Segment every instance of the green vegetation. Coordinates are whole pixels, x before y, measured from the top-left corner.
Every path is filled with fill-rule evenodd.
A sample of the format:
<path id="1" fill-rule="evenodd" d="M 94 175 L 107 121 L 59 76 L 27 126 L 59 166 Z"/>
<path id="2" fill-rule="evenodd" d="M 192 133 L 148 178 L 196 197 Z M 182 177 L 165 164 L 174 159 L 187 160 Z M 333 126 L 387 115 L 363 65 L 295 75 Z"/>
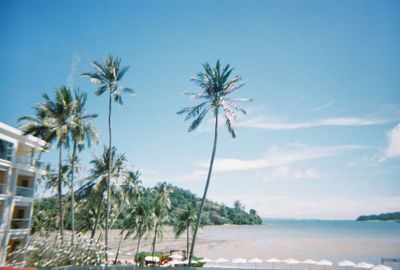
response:
<path id="1" fill-rule="evenodd" d="M 49 269 L 56 267 L 70 265 L 80 266 L 95 265 L 100 265 L 104 260 L 104 246 L 96 241 L 86 239 L 79 234 L 78 234 L 73 245 L 68 241 L 64 241 L 60 238 L 53 239 L 49 238 L 43 239 L 38 239 L 33 241 L 26 247 L 10 254 L 10 257 L 13 258 L 11 264 L 17 264 L 24 259 L 26 266 L 40 267 L 42 269 Z"/>
<path id="2" fill-rule="evenodd" d="M 391 213 L 385 213 L 377 215 L 365 215 L 361 216 L 356 219 L 358 221 L 400 221 L 400 212 L 393 212 Z"/>
<path id="3" fill-rule="evenodd" d="M 237 117 L 236 113 L 239 112 L 246 115 L 246 111 L 238 106 L 236 102 L 249 101 L 251 99 L 243 98 L 228 98 L 227 96 L 242 86 L 241 77 L 238 75 L 232 78 L 230 76 L 233 70 L 228 63 L 222 70 L 218 59 L 214 69 L 207 63 L 203 65 L 204 71 L 198 73 L 192 80 L 196 84 L 201 88 L 202 93 L 185 93 L 193 99 L 198 99 L 202 102 L 197 105 L 183 108 L 178 114 L 186 114 L 185 120 L 194 119 L 188 130 L 190 132 L 194 130 L 199 126 L 206 115 L 210 111 L 215 118 L 214 135 L 214 140 L 207 178 L 202 199 L 199 210 L 193 234 L 193 239 L 189 256 L 189 266 L 191 266 L 191 261 L 194 254 L 194 250 L 197 232 L 201 222 L 203 222 L 202 212 L 204 208 L 211 177 L 216 151 L 218 135 L 219 113 L 222 113 L 229 133 L 235 139 L 236 133 L 234 123 Z"/>
<path id="4" fill-rule="evenodd" d="M 31 232 L 50 240 L 50 232 L 59 231 L 57 238 L 52 242 L 33 242 L 32 248 L 36 253 L 30 253 L 25 266 L 49 266 L 98 264 L 117 263 L 122 239 L 131 238 L 137 242 L 135 257 L 139 262 L 141 257 L 140 246 L 142 237 L 152 237 L 152 250 L 151 254 L 155 255 L 157 240 L 161 238 L 166 226 L 173 226 L 176 236 L 186 233 L 186 247 L 189 254 L 189 266 L 193 257 L 196 236 L 199 226 L 208 225 L 237 224 L 261 224 L 261 219 L 253 208 L 247 213 L 240 201 L 236 201 L 233 208 L 206 200 L 207 192 L 210 183 L 218 136 L 219 113 L 223 113 L 224 121 L 232 138 L 237 137 L 234 125 L 237 112 L 247 113 L 235 103 L 250 100 L 241 98 L 234 99 L 226 97 L 242 86 L 240 76 L 230 77 L 233 70 L 228 64 L 222 69 L 218 60 L 214 69 L 208 64 L 203 65 L 204 71 L 197 74 L 193 81 L 203 89 L 201 94 L 186 93 L 196 100 L 200 98 L 204 101 L 196 106 L 184 108 L 177 114 L 186 114 L 186 120 L 193 118 L 189 131 L 196 129 L 209 111 L 215 118 L 214 141 L 209 169 L 203 196 L 198 198 L 190 192 L 163 182 L 152 188 L 145 188 L 142 184 L 139 171 L 132 171 L 124 153 L 120 153 L 112 145 L 112 128 L 111 124 L 112 100 L 122 105 L 122 93 L 134 93 L 131 89 L 120 86 L 120 82 L 129 67 L 120 67 L 121 59 L 110 56 L 103 61 L 92 61 L 94 72 L 81 73 L 83 77 L 89 78 L 91 82 L 99 86 L 95 92 L 96 96 L 108 92 L 108 146 L 104 146 L 103 152 L 89 163 L 90 167 L 80 170 L 78 154 L 86 148 L 90 148 L 92 142 L 98 142 L 98 131 L 91 122 L 98 115 L 86 113 L 87 94 L 78 90 L 71 91 L 68 87 L 63 86 L 55 90 L 53 99 L 45 93 L 42 102 L 34 106 L 34 115 L 23 116 L 18 120 L 23 121 L 22 128 L 25 134 L 31 134 L 46 141 L 48 150 L 53 143 L 58 152 L 58 162 L 47 166 L 47 174 L 40 179 L 46 190 L 58 191 L 54 196 L 37 200 L 34 206 L 34 214 Z M 109 260 L 108 233 L 109 228 L 121 229 L 120 238 L 115 259 Z M 15 263 L 24 256 L 25 248 L 15 253 Z M 90 232 L 90 239 L 83 239 L 80 234 Z M 70 235 L 64 233 L 64 227 L 72 231 Z M 80 247 L 87 247 L 87 253 L 80 251 Z M 56 257 L 53 253 L 62 252 L 62 256 Z M 63 192 L 63 188 L 67 188 L 68 192 Z M 104 239 L 104 247 L 100 244 Z M 35 256 L 42 259 L 35 260 Z"/>
<path id="5" fill-rule="evenodd" d="M 260 216 L 258 216 L 255 210 L 251 208 L 248 213 L 242 208 L 230 207 L 214 202 L 207 200 L 204 207 L 201 225 L 222 225 L 226 224 L 243 225 L 257 225 L 262 223 Z M 47 231 L 55 231 L 58 227 L 55 215 L 57 211 L 56 203 L 57 197 L 50 197 L 37 200 L 34 206 L 34 216 L 32 232 Z M 189 191 L 172 185 L 172 192 L 170 193 L 171 207 L 168 214 L 169 220 L 168 225 L 177 226 L 179 222 L 182 222 L 181 214 L 187 211 L 186 207 L 193 207 L 193 205 L 200 205 L 202 200 Z M 131 214 L 143 220 L 137 222 L 136 226 L 146 226 L 143 216 L 150 215 L 148 205 L 155 197 L 151 188 L 143 188 L 143 193 L 144 201 L 138 203 L 136 208 L 130 214 L 128 209 L 124 214 L 120 214 L 118 218 L 113 225 L 112 229 L 121 229 L 125 227 L 124 220 L 131 220 L 127 217 Z M 90 222 L 91 218 L 85 214 L 80 214 L 77 216 L 78 224 Z M 66 228 L 71 230 L 70 223 L 71 215 L 69 211 L 66 211 Z M 85 231 L 85 228 L 78 226 L 78 231 Z M 145 228 L 142 228 L 141 236 L 143 236 Z M 80 213 L 80 207 L 77 212 Z M 135 232 L 130 233 L 135 235 Z M 82 206 L 82 208 L 87 206 Z"/>
<path id="6" fill-rule="evenodd" d="M 119 83 L 130 66 L 120 67 L 121 58 L 109 56 L 101 63 L 97 61 L 92 61 L 92 65 L 95 70 L 92 74 L 91 72 L 82 73 L 82 77 L 89 78 L 92 83 L 99 85 L 98 89 L 94 93 L 99 96 L 108 90 L 108 100 L 109 98 L 108 107 L 108 149 L 112 149 L 112 127 L 111 123 L 112 103 L 112 98 L 118 104 L 122 106 L 122 93 L 135 93 L 132 89 L 121 86 Z M 105 245 L 108 249 L 108 236 L 111 202 L 111 179 L 112 155 L 108 155 L 108 166 L 107 191 L 105 230 Z M 106 259 L 108 262 L 108 255 L 106 252 Z"/>

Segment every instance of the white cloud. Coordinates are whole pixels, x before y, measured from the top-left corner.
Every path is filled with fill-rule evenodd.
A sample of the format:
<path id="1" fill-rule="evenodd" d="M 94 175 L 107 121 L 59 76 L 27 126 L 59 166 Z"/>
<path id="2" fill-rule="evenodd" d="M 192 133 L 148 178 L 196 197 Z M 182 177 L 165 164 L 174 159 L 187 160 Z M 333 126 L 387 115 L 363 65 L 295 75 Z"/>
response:
<path id="1" fill-rule="evenodd" d="M 259 169 L 264 168 L 288 166 L 294 163 L 309 160 L 333 156 L 346 151 L 356 150 L 363 148 L 362 146 L 354 145 L 329 146 L 321 147 L 310 147 L 297 145 L 294 148 L 281 150 L 274 146 L 268 151 L 267 151 L 263 157 L 256 159 L 251 159 L 247 160 L 231 158 L 221 159 L 215 159 L 213 171 L 217 172 L 242 171 Z M 316 173 L 311 170 L 296 174 L 297 177 L 302 176 L 316 176 Z M 204 169 L 208 168 L 208 161 L 201 161 L 197 164 Z"/>
<path id="2" fill-rule="evenodd" d="M 205 170 L 194 170 L 192 173 L 175 177 L 173 177 L 173 180 L 180 181 L 187 181 L 203 179 L 207 175 L 207 171 Z"/>
<path id="3" fill-rule="evenodd" d="M 71 64 L 71 68 L 67 78 L 67 86 L 71 88 L 75 87 L 74 86 L 74 77 L 78 66 L 81 60 L 81 58 L 76 52 L 73 56 Z"/>
<path id="4" fill-rule="evenodd" d="M 297 179 L 315 179 L 319 178 L 320 174 L 315 170 L 310 168 L 294 169 L 290 167 L 292 166 L 286 165 L 282 165 L 284 166 L 279 166 L 271 169 L 270 172 L 270 176 L 265 173 L 261 173 L 261 174 L 257 176 L 262 179 L 264 182 L 268 182 L 276 180 Z"/>
<path id="5" fill-rule="evenodd" d="M 388 147 L 386 148 L 385 155 L 387 158 L 400 157 L 400 124 L 398 124 L 387 134 L 388 140 Z"/>
<path id="6" fill-rule="evenodd" d="M 329 102 L 316 107 L 310 110 L 314 112 L 315 112 L 323 110 L 328 108 L 332 106 L 335 102 L 333 101 L 329 101 Z"/>
<path id="7" fill-rule="evenodd" d="M 327 126 L 365 126 L 372 125 L 383 124 L 388 122 L 388 120 L 378 119 L 372 119 L 352 117 L 348 117 L 330 118 L 319 120 L 299 122 L 284 122 L 272 121 L 261 117 L 259 118 L 255 118 L 242 121 L 239 124 L 239 126 L 243 127 L 263 129 L 272 130 L 290 130 L 297 129 L 318 127 Z"/>

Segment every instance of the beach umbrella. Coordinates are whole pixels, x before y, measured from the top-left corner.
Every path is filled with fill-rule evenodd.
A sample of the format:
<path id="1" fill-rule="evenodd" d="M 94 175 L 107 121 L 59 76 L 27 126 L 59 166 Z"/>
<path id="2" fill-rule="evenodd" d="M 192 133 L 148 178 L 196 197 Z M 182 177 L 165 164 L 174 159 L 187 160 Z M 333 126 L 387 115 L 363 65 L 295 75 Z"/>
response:
<path id="1" fill-rule="evenodd" d="M 326 266 L 331 266 L 334 264 L 330 261 L 326 260 L 320 260 L 322 261 L 318 261 L 316 264 L 324 267 L 324 270 L 326 269 Z"/>
<path id="2" fill-rule="evenodd" d="M 290 269 L 292 269 L 292 266 L 295 264 L 297 264 L 301 262 L 295 259 L 289 258 L 284 260 L 283 261 L 283 262 L 288 264 L 290 265 Z"/>
<path id="3" fill-rule="evenodd" d="M 367 269 L 369 269 L 375 266 L 372 264 L 370 264 L 365 262 L 361 262 L 353 266 L 356 268 Z"/>
<path id="4" fill-rule="evenodd" d="M 234 258 L 232 261 L 232 263 L 238 264 L 242 264 L 247 263 L 247 259 L 238 257 L 239 258 Z"/>
<path id="5" fill-rule="evenodd" d="M 248 262 L 250 263 L 254 263 L 255 264 L 255 268 L 257 268 L 257 264 L 261 263 L 264 261 L 260 259 L 255 257 L 255 258 L 250 259 Z"/>
<path id="6" fill-rule="evenodd" d="M 382 265 L 377 265 L 373 267 L 372 266 L 372 270 L 392 270 L 392 268 L 381 264 Z"/>
<path id="7" fill-rule="evenodd" d="M 216 263 L 224 263 L 228 262 L 228 260 L 224 258 L 219 258 L 214 261 Z"/>
<path id="8" fill-rule="evenodd" d="M 214 261 L 208 258 L 202 258 L 204 259 L 200 259 L 199 262 L 206 263 L 212 262 Z"/>
<path id="9" fill-rule="evenodd" d="M 317 264 L 317 262 L 311 259 L 307 259 L 301 262 L 303 264 L 308 264 L 308 269 L 311 269 L 311 264 Z"/>
<path id="10" fill-rule="evenodd" d="M 354 267 L 355 265 L 355 263 L 351 261 L 347 260 L 343 260 L 343 261 L 338 262 L 338 266 L 345 267 L 346 267 L 346 270 L 348 270 L 349 267 Z"/>
<path id="11" fill-rule="evenodd" d="M 279 263 L 282 261 L 280 260 L 275 258 L 271 258 L 266 260 L 267 263 L 271 263 L 272 265 L 272 269 L 275 269 L 275 263 Z"/>

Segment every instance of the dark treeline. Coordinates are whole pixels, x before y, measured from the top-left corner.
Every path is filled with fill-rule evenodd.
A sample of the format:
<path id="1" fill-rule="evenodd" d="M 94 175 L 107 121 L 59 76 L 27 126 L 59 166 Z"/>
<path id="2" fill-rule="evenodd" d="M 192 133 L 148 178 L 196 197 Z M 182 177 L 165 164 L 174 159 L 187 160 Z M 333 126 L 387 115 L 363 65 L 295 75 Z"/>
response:
<path id="1" fill-rule="evenodd" d="M 357 218 L 357 221 L 400 221 L 400 212 L 394 212 L 390 213 L 386 213 L 375 215 L 363 215 Z"/>

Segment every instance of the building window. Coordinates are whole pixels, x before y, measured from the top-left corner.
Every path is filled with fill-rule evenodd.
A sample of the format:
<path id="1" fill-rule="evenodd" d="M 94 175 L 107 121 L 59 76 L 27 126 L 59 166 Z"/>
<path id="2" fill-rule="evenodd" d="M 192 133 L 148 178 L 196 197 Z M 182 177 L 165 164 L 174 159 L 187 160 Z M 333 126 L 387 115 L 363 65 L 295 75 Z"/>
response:
<path id="1" fill-rule="evenodd" d="M 13 144 L 4 140 L 0 139 L 0 158 L 3 159 L 10 161 L 11 161 L 12 154 L 13 148 Z"/>

